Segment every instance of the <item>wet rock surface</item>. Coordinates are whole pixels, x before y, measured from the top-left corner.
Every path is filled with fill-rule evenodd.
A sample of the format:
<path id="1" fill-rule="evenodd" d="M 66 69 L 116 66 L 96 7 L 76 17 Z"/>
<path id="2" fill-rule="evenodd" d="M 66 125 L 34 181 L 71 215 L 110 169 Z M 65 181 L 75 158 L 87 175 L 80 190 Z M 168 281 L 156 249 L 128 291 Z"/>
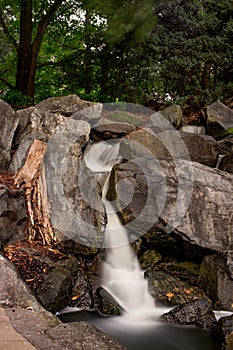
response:
<path id="1" fill-rule="evenodd" d="M 217 322 L 214 314 L 212 308 L 211 302 L 209 302 L 205 299 L 199 299 L 194 301 L 187 303 L 177 307 L 165 314 L 161 316 L 161 320 L 173 324 L 179 324 L 189 326 L 194 326 L 206 330 L 210 331 L 216 327 Z"/>

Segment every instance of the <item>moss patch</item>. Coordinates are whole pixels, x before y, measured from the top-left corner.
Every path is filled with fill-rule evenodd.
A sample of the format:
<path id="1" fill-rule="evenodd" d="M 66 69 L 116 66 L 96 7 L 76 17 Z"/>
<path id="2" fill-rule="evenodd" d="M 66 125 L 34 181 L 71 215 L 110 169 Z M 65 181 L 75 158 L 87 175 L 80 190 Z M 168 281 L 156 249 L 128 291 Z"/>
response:
<path id="1" fill-rule="evenodd" d="M 142 125 L 143 121 L 138 117 L 129 113 L 125 113 L 127 112 L 117 110 L 109 114 L 108 118 L 113 121 L 118 122 L 126 122 L 132 124 L 136 126 L 138 126 Z"/>

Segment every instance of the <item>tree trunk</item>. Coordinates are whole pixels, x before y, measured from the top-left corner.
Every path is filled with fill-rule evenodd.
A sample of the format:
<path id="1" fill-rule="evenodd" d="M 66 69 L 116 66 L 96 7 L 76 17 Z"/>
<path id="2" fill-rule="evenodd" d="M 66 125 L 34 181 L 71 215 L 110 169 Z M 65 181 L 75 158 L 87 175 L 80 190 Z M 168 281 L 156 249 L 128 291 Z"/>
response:
<path id="1" fill-rule="evenodd" d="M 50 245 L 54 240 L 53 231 L 50 222 L 50 215 L 46 183 L 43 160 L 46 149 L 46 144 L 38 140 L 35 139 L 29 150 L 25 163 L 16 176 L 14 181 L 15 185 L 20 186 L 24 188 L 28 215 L 27 235 L 29 240 L 34 241 L 40 241 L 44 245 Z"/>
<path id="2" fill-rule="evenodd" d="M 37 63 L 40 48 L 43 37 L 46 30 L 48 26 L 51 22 L 55 15 L 59 7 L 65 0 L 55 0 L 51 6 L 41 19 L 39 22 L 35 37 L 33 41 L 32 40 L 33 25 L 32 18 L 33 11 L 32 4 L 32 0 L 21 0 L 20 25 L 20 39 L 18 51 L 17 71 L 16 80 L 16 89 L 26 96 L 30 97 L 31 101 L 34 102 L 34 91 Z"/>
<path id="3" fill-rule="evenodd" d="M 91 92 L 91 51 L 90 30 L 90 16 L 89 11 L 90 10 L 86 9 L 85 26 L 86 26 L 85 31 L 85 43 L 86 47 L 85 54 L 85 92 L 86 94 L 90 94 Z"/>
<path id="4" fill-rule="evenodd" d="M 202 71 L 202 82 L 201 86 L 202 90 L 205 90 L 209 88 L 210 86 L 210 77 L 211 69 L 211 65 L 207 63 L 205 63 Z"/>
<path id="5" fill-rule="evenodd" d="M 23 95 L 28 95 L 28 85 L 31 67 L 32 49 L 32 43 L 31 45 L 32 37 L 32 0 L 21 0 L 20 27 L 20 36 L 18 54 L 17 68 L 16 81 L 16 89 L 20 91 Z"/>

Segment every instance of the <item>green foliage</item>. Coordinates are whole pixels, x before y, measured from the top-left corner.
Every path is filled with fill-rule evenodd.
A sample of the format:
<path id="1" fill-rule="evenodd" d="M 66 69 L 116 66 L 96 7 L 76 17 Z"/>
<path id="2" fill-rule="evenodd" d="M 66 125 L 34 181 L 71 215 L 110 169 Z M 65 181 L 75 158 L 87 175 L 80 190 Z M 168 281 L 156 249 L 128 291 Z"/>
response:
<path id="1" fill-rule="evenodd" d="M 233 0 L 172 0 L 168 1 L 136 0 L 132 1 L 124 0 L 83 0 L 78 2 L 71 0 L 61 2 L 54 18 L 43 35 L 38 58 L 35 85 L 35 103 L 50 96 L 60 96 L 75 93 L 85 100 L 107 102 L 122 101 L 145 105 L 151 108 L 158 109 L 162 106 L 172 103 L 179 103 L 186 111 L 197 109 L 217 99 L 225 99 L 233 94 L 233 72 L 232 55 L 233 25 Z M 0 0 L 0 9 L 10 34 L 11 42 L 0 28 L 0 43 L 2 49 L 0 55 L 0 90 L 11 88 L 13 92 L 16 80 L 17 54 L 13 42 L 19 42 L 20 0 L 12 1 Z M 40 2 L 32 1 L 33 9 L 33 22 L 32 39 L 35 39 L 39 23 L 55 1 L 44 0 Z M 18 104 L 24 104 L 22 97 L 18 96 Z M 12 96 L 13 101 L 17 100 L 16 96 Z"/>
<path id="2" fill-rule="evenodd" d="M 10 104 L 13 108 L 18 109 L 25 108 L 29 106 L 31 102 L 30 98 L 27 96 L 23 95 L 20 91 L 16 90 L 8 90 L 6 94 L 3 98 L 4 101 Z"/>
<path id="3" fill-rule="evenodd" d="M 233 135 L 233 128 L 227 128 L 229 129 L 225 130 L 225 134 L 226 136 Z"/>

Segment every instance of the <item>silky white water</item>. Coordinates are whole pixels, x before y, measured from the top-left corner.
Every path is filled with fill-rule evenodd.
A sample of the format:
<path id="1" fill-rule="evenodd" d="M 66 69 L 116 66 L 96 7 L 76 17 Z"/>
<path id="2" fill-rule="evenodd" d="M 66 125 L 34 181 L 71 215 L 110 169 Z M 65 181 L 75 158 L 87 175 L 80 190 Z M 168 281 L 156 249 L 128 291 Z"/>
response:
<path id="1" fill-rule="evenodd" d="M 106 142 L 102 142 L 92 145 L 85 156 L 86 165 L 94 172 L 109 173 L 102 188 L 102 201 L 105 207 L 107 219 L 105 231 L 105 238 L 104 245 L 106 247 L 106 258 L 102 265 L 102 285 L 115 299 L 124 310 L 124 316 L 128 318 L 137 319 L 156 318 L 156 314 L 155 301 L 149 293 L 147 281 L 144 277 L 144 273 L 140 266 L 135 253 L 129 243 L 127 230 L 122 225 L 114 208 L 111 202 L 107 201 L 107 196 L 110 173 L 114 164 L 120 163 L 121 159 L 119 156 L 119 143 L 114 144 L 110 144 Z"/>

